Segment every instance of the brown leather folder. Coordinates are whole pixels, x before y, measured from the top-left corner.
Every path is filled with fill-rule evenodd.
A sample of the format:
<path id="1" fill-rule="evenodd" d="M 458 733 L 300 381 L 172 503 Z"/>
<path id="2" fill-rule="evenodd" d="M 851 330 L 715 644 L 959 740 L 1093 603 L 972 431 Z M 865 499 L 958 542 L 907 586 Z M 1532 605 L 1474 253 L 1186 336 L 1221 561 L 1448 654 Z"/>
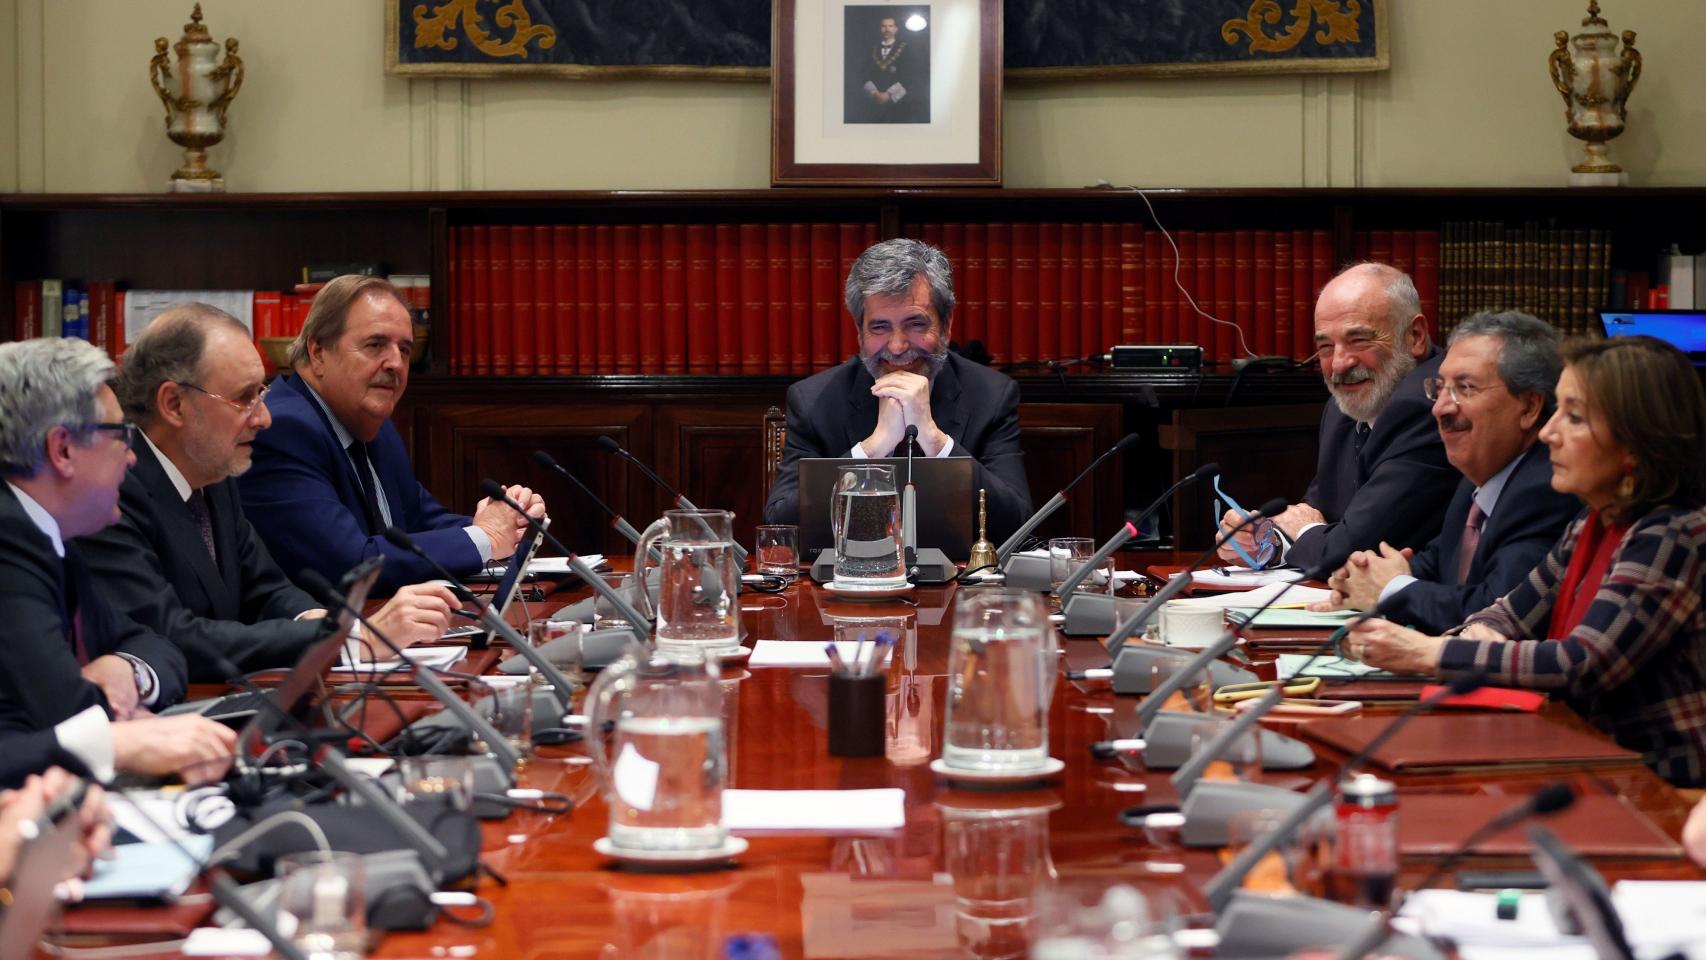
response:
<path id="1" fill-rule="evenodd" d="M 1428 681 L 1420 679 L 1402 678 L 1387 679 L 1369 678 L 1350 679 L 1325 679 L 1319 696 L 1332 699 L 1367 701 L 1415 701 L 1421 699 L 1421 691 Z"/>
<path id="2" fill-rule="evenodd" d="M 147 904 L 130 901 L 87 902 L 67 907 L 62 913 L 56 929 L 65 937 L 186 938 L 195 928 L 204 924 L 214 913 L 216 906 L 204 882 L 198 881 L 182 899 L 165 903 Z"/>
<path id="3" fill-rule="evenodd" d="M 1369 762 L 1394 772 L 1441 772 L 1459 768 L 1532 767 L 1562 764 L 1640 764 L 1640 755 L 1619 746 L 1601 733 L 1576 729 L 1542 715 L 1498 713 L 1494 714 L 1451 714 L 1418 716 L 1375 752 Z M 1359 752 L 1392 721 L 1391 717 L 1353 717 L 1313 721 L 1299 726 L 1302 735 L 1350 754 Z M 1338 696 L 1337 691 L 1329 690 L 1323 695 Z"/>
<path id="4" fill-rule="evenodd" d="M 1667 835 L 1648 817 L 1617 795 L 1592 794 L 1579 797 L 1567 810 L 1531 821 L 1541 823 L 1560 837 L 1576 853 L 1591 857 L 1681 858 L 1683 850 L 1679 843 Z M 1399 800 L 1398 841 L 1402 855 L 1440 858 L 1456 851 L 1472 832 L 1525 799 L 1521 795 L 1462 794 L 1405 794 Z M 1524 822 L 1477 843 L 1470 852 L 1483 856 L 1525 856 L 1532 850 Z"/>

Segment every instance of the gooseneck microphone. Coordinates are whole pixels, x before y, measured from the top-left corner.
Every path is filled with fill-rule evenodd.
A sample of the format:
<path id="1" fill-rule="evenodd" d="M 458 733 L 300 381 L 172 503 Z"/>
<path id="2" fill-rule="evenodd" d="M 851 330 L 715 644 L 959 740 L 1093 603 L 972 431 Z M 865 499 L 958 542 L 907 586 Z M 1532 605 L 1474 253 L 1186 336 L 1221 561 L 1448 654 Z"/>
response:
<path id="1" fill-rule="evenodd" d="M 637 628 L 649 632 L 652 618 L 644 616 L 616 591 L 609 586 L 577 553 L 566 546 L 518 503 L 508 496 L 504 488 L 491 478 L 485 478 L 481 484 L 481 491 L 492 500 L 502 502 L 516 512 L 544 539 L 567 557 L 571 569 L 598 594 L 615 608 L 622 617 Z"/>
<path id="2" fill-rule="evenodd" d="M 906 467 L 907 473 L 902 495 L 902 534 L 905 564 L 910 576 L 914 574 L 917 563 L 916 504 L 916 490 L 912 477 L 913 452 L 919 430 L 915 424 L 906 424 L 903 442 L 906 449 Z"/>
<path id="3" fill-rule="evenodd" d="M 997 550 L 997 568 L 1005 567 L 1010 557 L 1040 524 L 1067 502 L 1069 492 L 1102 463 L 1116 454 L 1124 452 L 1137 445 L 1140 439 L 1137 433 L 1129 433 L 1114 446 L 1099 456 L 1021 525 Z"/>
<path id="4" fill-rule="evenodd" d="M 536 464 L 559 475 L 568 480 L 599 508 L 610 517 L 614 528 L 631 543 L 637 546 L 641 538 L 639 532 L 621 515 L 600 498 L 585 484 L 542 449 L 538 449 L 533 452 L 532 457 Z"/>
<path id="5" fill-rule="evenodd" d="M 382 532 L 385 539 L 394 545 L 415 555 L 430 565 L 441 576 L 457 599 L 477 612 L 479 623 L 503 637 L 509 645 L 546 679 L 563 713 L 568 713 L 574 685 L 550 660 L 546 655 L 521 636 L 490 604 L 470 591 L 433 557 L 421 548 L 400 528 L 392 525 Z"/>
<path id="6" fill-rule="evenodd" d="M 636 457 L 607 435 L 601 435 L 596 442 L 600 448 L 627 461 L 636 467 L 644 475 L 667 493 L 679 509 L 688 510 L 699 510 L 699 508 Z M 731 546 L 743 568 L 749 555 L 739 543 L 731 541 Z"/>

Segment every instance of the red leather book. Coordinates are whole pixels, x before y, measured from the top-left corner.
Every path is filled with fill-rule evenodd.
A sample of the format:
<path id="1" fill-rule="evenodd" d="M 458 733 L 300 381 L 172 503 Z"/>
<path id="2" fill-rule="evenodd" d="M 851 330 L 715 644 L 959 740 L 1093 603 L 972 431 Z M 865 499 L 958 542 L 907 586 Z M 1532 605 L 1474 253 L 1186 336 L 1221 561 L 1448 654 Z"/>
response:
<path id="1" fill-rule="evenodd" d="M 1238 329 L 1225 331 L 1231 335 L 1228 351 L 1222 359 L 1244 356 L 1255 347 L 1255 263 L 1254 231 L 1241 229 L 1233 231 L 1233 310 L 1231 318 Z"/>
<path id="2" fill-rule="evenodd" d="M 953 323 L 960 329 L 958 338 L 963 345 L 977 340 L 988 348 L 987 304 L 987 224 L 967 222 L 964 226 L 964 245 L 957 275 L 956 295 L 960 303 L 958 311 L 962 316 Z"/>
<path id="3" fill-rule="evenodd" d="M 490 313 L 491 333 L 491 363 L 489 373 L 495 376 L 509 376 L 512 372 L 512 353 L 514 345 L 514 309 L 511 230 L 505 226 L 493 226 L 491 230 L 491 240 L 488 263 L 491 282 Z"/>
<path id="4" fill-rule="evenodd" d="M 533 317 L 535 358 L 534 369 L 537 375 L 550 375 L 562 372 L 556 369 L 557 352 L 555 314 L 554 255 L 550 225 L 536 225 L 532 227 L 534 311 Z"/>
<path id="5" fill-rule="evenodd" d="M 1255 230 L 1253 234 L 1254 277 L 1253 281 L 1254 301 L 1254 313 L 1252 321 L 1253 340 L 1249 346 L 1259 355 L 1270 355 L 1275 353 L 1275 274 L 1274 235 L 1272 230 Z"/>
<path id="6" fill-rule="evenodd" d="M 1038 226 L 1036 315 L 1033 323 L 1036 339 L 1036 358 L 1040 360 L 1069 359 L 1076 356 L 1076 352 L 1067 352 L 1062 342 L 1060 285 L 1062 276 L 1061 265 L 1061 223 L 1043 223 Z"/>
<path id="7" fill-rule="evenodd" d="M 768 260 L 766 229 L 765 224 L 740 224 L 739 229 L 740 282 L 738 311 L 729 317 L 730 321 L 738 318 L 740 343 L 739 348 L 740 364 L 738 372 L 747 375 L 762 375 L 769 369 L 766 359 L 767 313 L 766 308 L 768 288 L 767 278 Z"/>
<path id="8" fill-rule="evenodd" d="M 664 224 L 661 228 L 661 280 L 663 372 L 669 374 L 687 373 L 688 313 L 687 286 L 687 227 L 683 224 Z"/>
<path id="9" fill-rule="evenodd" d="M 1225 364 L 1235 356 L 1235 346 L 1238 339 L 1235 332 L 1238 314 L 1236 260 L 1238 231 L 1220 231 L 1215 234 L 1213 253 L 1213 266 L 1215 273 L 1216 305 L 1215 316 L 1226 323 L 1214 324 L 1215 361 Z"/>
<path id="10" fill-rule="evenodd" d="M 1110 345 L 1104 341 L 1101 321 L 1102 305 L 1101 282 L 1102 272 L 1101 227 L 1095 223 L 1077 224 L 1081 237 L 1080 250 L 1081 280 L 1080 285 L 1080 350 L 1087 354 L 1108 352 Z"/>
<path id="11" fill-rule="evenodd" d="M 596 227 L 590 224 L 580 224 L 575 227 L 576 249 L 576 374 L 587 375 L 598 373 L 600 364 L 600 345 L 598 337 L 598 273 Z"/>
<path id="12" fill-rule="evenodd" d="M 812 372 L 811 362 L 812 328 L 811 238 L 809 223 L 788 224 L 787 235 L 789 308 L 787 312 L 789 331 L 789 356 L 785 372 L 802 375 Z"/>
<path id="13" fill-rule="evenodd" d="M 1319 292 L 1330 280 L 1335 271 L 1336 263 L 1332 234 L 1329 230 L 1312 230 L 1310 236 L 1312 252 L 1311 257 L 1311 293 L 1309 297 L 1309 329 L 1308 342 L 1313 350 L 1314 333 L 1313 320 L 1314 299 Z"/>
<path id="14" fill-rule="evenodd" d="M 742 303 L 740 290 L 741 266 L 739 227 L 735 224 L 717 224 L 714 228 L 715 247 L 716 303 L 714 325 L 717 348 L 717 372 L 723 374 L 739 374 L 741 365 L 740 344 Z"/>
<path id="15" fill-rule="evenodd" d="M 450 270 L 448 301 L 451 313 L 442 321 L 448 323 L 450 350 L 448 358 L 448 368 L 453 375 L 464 374 L 463 364 L 467 355 L 461 349 L 465 330 L 471 316 L 471 291 L 468 266 L 471 255 L 469 248 L 467 227 L 450 227 L 449 232 L 449 247 L 448 262 Z M 276 335 L 271 332 L 272 326 L 264 322 L 261 313 L 261 291 L 257 291 L 254 299 L 252 332 L 259 346 L 259 338 Z M 263 365 L 269 373 L 273 370 L 263 353 Z"/>
<path id="16" fill-rule="evenodd" d="M 1193 293 L 1199 310 L 1194 311 L 1198 341 L 1202 348 L 1205 363 L 1217 359 L 1216 334 L 1219 325 L 1204 315 L 1218 316 L 1220 308 L 1215 269 L 1215 253 L 1216 233 L 1211 231 L 1199 231 L 1197 239 L 1197 285 Z"/>
<path id="17" fill-rule="evenodd" d="M 814 369 L 824 369 L 837 363 L 836 354 L 843 309 L 840 305 L 839 286 L 837 277 L 838 247 L 835 224 L 815 223 L 810 226 L 812 307 L 810 327 L 811 331 L 811 362 Z"/>
<path id="18" fill-rule="evenodd" d="M 114 314 L 115 318 L 114 337 L 116 348 L 121 356 L 126 346 L 126 334 L 124 322 L 126 294 L 125 290 L 117 290 L 114 295 Z"/>
<path id="19" fill-rule="evenodd" d="M 916 224 L 908 224 L 907 230 L 916 232 L 907 232 L 906 235 L 916 237 L 926 244 L 939 249 L 943 247 L 943 224 L 933 222 L 920 225 Z"/>
<path id="20" fill-rule="evenodd" d="M 1292 231 L 1292 306 L 1293 356 L 1300 361 L 1315 353 L 1313 330 L 1314 301 L 1318 290 L 1313 281 L 1313 244 L 1311 231 L 1298 229 Z"/>
<path id="21" fill-rule="evenodd" d="M 948 258 L 953 269 L 956 283 L 956 299 L 962 278 L 964 251 L 965 253 L 965 223 L 953 222 L 942 225 L 942 243 L 941 248 L 944 254 Z"/>
<path id="22" fill-rule="evenodd" d="M 638 373 L 654 374 L 663 372 L 663 342 L 664 338 L 662 314 L 661 232 L 658 224 L 641 224 L 638 228 L 638 266 L 639 356 Z"/>
<path id="23" fill-rule="evenodd" d="M 1143 227 L 1137 222 L 1120 223 L 1120 277 L 1121 343 L 1158 342 L 1153 330 L 1145 328 L 1144 316 Z"/>
<path id="24" fill-rule="evenodd" d="M 88 335 L 91 343 L 107 352 L 110 358 L 117 361 L 123 348 L 114 338 L 115 319 L 118 327 L 122 330 L 122 318 L 114 317 L 115 285 L 109 281 L 89 281 L 87 290 L 88 302 Z"/>
<path id="25" fill-rule="evenodd" d="M 513 336 L 510 372 L 516 375 L 532 375 L 535 371 L 538 354 L 536 341 L 534 292 L 535 280 L 535 259 L 533 251 L 533 232 L 530 226 L 512 226 L 507 228 L 510 235 L 511 309 L 504 319 Z"/>
<path id="26" fill-rule="evenodd" d="M 616 352 L 613 372 L 619 374 L 639 373 L 639 269 L 638 226 L 633 224 L 618 224 L 613 226 L 614 264 L 614 325 Z"/>
<path id="27" fill-rule="evenodd" d="M 20 281 L 14 284 L 14 316 L 13 337 L 17 340 L 33 339 L 41 336 L 42 329 L 41 312 L 41 289 L 38 281 Z"/>
<path id="28" fill-rule="evenodd" d="M 1011 362 L 1020 364 L 1038 360 L 1038 257 L 1039 229 L 1036 223 L 1025 222 L 1010 225 L 1011 233 L 1010 269 L 1011 273 L 1009 328 L 1008 334 Z"/>
<path id="29" fill-rule="evenodd" d="M 1197 274 L 1198 231 L 1192 230 L 1179 230 L 1175 236 L 1178 249 L 1177 257 L 1178 285 L 1168 284 L 1174 308 L 1176 342 L 1183 344 L 1194 343 L 1203 347 L 1206 355 L 1208 347 L 1200 338 L 1197 315 L 1191 304 L 1193 300 L 1202 297 L 1202 284 Z M 1164 272 L 1171 274 L 1173 268 L 1171 264 L 1164 266 Z"/>
<path id="30" fill-rule="evenodd" d="M 282 336 L 282 294 L 277 291 L 255 291 L 253 298 L 253 329 L 256 338 Z M 263 366 L 269 374 L 276 369 L 270 359 L 262 352 Z M 459 365 L 465 360 L 460 356 L 454 356 L 452 371 L 462 372 Z M 118 328 L 122 336 L 123 320 L 119 314 Z M 467 313 L 463 312 L 462 325 L 467 325 Z"/>
<path id="31" fill-rule="evenodd" d="M 1176 343 L 1176 327 L 1168 293 L 1171 289 L 1170 276 L 1165 276 L 1162 268 L 1163 258 L 1170 258 L 1170 252 L 1166 250 L 1166 240 L 1159 230 L 1145 230 L 1144 236 L 1142 268 L 1144 272 L 1144 325 L 1154 343 Z"/>
<path id="32" fill-rule="evenodd" d="M 552 268 L 553 341 L 556 353 L 555 372 L 561 376 L 578 374 L 578 321 L 577 262 L 574 225 L 556 225 L 551 228 Z"/>
<path id="33" fill-rule="evenodd" d="M 1081 339 L 1082 287 L 1082 232 L 1079 224 L 1063 224 L 1060 233 L 1059 286 L 1060 311 L 1058 323 L 1061 355 L 1066 358 L 1077 358 L 1094 352 L 1094 348 L 1085 345 Z"/>
<path id="34" fill-rule="evenodd" d="M 875 224 L 848 223 L 840 225 L 838 232 L 839 240 L 838 269 L 836 276 L 838 286 L 843 284 L 850 271 L 852 264 L 874 238 L 868 235 L 875 232 Z M 837 343 L 835 355 L 837 359 L 853 356 L 859 352 L 857 328 L 851 322 L 836 325 Z"/>
<path id="35" fill-rule="evenodd" d="M 595 300 L 597 335 L 596 374 L 616 373 L 620 343 L 617 329 L 615 236 L 613 226 L 608 224 L 599 224 L 594 227 Z"/>
<path id="36" fill-rule="evenodd" d="M 1101 285 L 1101 341 L 1107 349 L 1123 342 L 1122 287 L 1120 223 L 1106 223 L 1100 225 L 1102 266 Z"/>
<path id="37" fill-rule="evenodd" d="M 470 314 L 458 341 L 458 351 L 462 356 L 462 373 L 482 376 L 490 374 L 491 322 L 490 228 L 485 226 L 467 227 L 470 250 L 469 281 L 470 293 Z M 281 319 L 288 314 L 281 306 Z"/>
<path id="38" fill-rule="evenodd" d="M 1414 264 L 1413 279 L 1418 290 L 1422 314 L 1436 331 L 1441 321 L 1439 316 L 1440 256 L 1440 235 L 1438 230 L 1420 230 L 1414 232 Z"/>
<path id="39" fill-rule="evenodd" d="M 1414 278 L 1415 268 L 1415 231 L 1403 230 L 1387 231 L 1390 237 L 1391 255 L 1390 264 Z"/>
<path id="40" fill-rule="evenodd" d="M 1394 232 L 1390 230 L 1374 230 L 1369 232 L 1369 244 L 1368 257 L 1376 262 L 1394 265 Z"/>
<path id="41" fill-rule="evenodd" d="M 706 224 L 689 224 L 684 228 L 687 253 L 686 302 L 688 320 L 687 333 L 687 372 L 691 374 L 708 374 L 717 372 L 717 351 L 715 325 L 716 299 L 715 259 L 713 228 Z"/>
<path id="42" fill-rule="evenodd" d="M 767 290 L 763 316 L 765 323 L 764 342 L 760 350 L 765 372 L 775 375 L 788 374 L 791 365 L 793 316 L 791 312 L 791 263 L 789 255 L 789 232 L 787 224 L 773 223 L 765 225 L 766 267 Z"/>
<path id="43" fill-rule="evenodd" d="M 1353 234 L 1353 258 L 1357 261 L 1366 261 L 1372 259 L 1372 240 L 1370 231 L 1358 231 Z"/>
<path id="44" fill-rule="evenodd" d="M 1274 319 L 1272 354 L 1295 357 L 1295 343 L 1293 331 L 1293 233 L 1288 230 L 1278 230 L 1273 233 L 1274 250 L 1273 255 L 1274 268 L 1273 289 Z"/>
<path id="45" fill-rule="evenodd" d="M 987 345 L 994 364 L 1001 365 L 1013 362 L 1012 319 L 1012 225 L 1007 223 L 990 223 L 988 229 L 985 263 L 987 317 Z"/>

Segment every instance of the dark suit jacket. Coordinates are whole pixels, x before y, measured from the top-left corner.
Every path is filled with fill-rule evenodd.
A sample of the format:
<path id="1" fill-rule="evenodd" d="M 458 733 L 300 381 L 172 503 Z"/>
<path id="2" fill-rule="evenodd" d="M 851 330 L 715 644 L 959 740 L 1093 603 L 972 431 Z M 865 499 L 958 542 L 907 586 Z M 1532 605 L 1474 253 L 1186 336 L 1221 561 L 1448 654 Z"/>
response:
<path id="1" fill-rule="evenodd" d="M 950 456 L 969 456 L 977 461 L 973 484 L 988 490 L 989 539 L 999 543 L 1028 518 L 1032 510 L 1019 439 L 1018 386 L 1010 377 L 951 354 L 932 384 L 930 399 L 933 420 L 955 442 Z M 876 398 L 869 392 L 875 380 L 857 357 L 798 382 L 788 389 L 785 450 L 764 511 L 765 523 L 798 523 L 798 461 L 803 458 L 844 457 L 875 428 L 877 416 Z M 865 451 L 872 456 L 886 456 L 890 451 Z"/>
<path id="2" fill-rule="evenodd" d="M 253 467 L 237 481 L 245 513 L 281 567 L 292 576 L 304 568 L 315 569 L 334 584 L 352 566 L 379 553 L 386 559 L 374 593 L 394 591 L 397 587 L 439 577 L 428 563 L 366 532 L 362 488 L 327 416 L 298 376 L 291 373 L 277 378 L 267 400 L 273 423 L 254 440 Z M 417 481 L 398 430 L 388 421 L 368 448 L 394 524 L 409 533 L 418 545 L 459 578 L 478 572 L 482 565 L 478 550 L 464 529 L 472 519 L 448 512 Z"/>
<path id="3" fill-rule="evenodd" d="M 1442 520 L 1440 534 L 1411 559 L 1411 572 L 1418 580 L 1395 593 L 1386 605 L 1390 618 L 1431 634 L 1441 634 L 1485 608 L 1520 584 L 1542 561 L 1583 506 L 1579 499 L 1552 490 L 1550 458 L 1545 444 L 1537 442 L 1521 455 L 1484 527 L 1464 585 L 1455 583 L 1463 536 L 1475 486 L 1465 477 Z"/>
<path id="4" fill-rule="evenodd" d="M 185 653 L 192 682 L 215 682 L 228 679 L 229 670 L 217 663 L 221 657 L 244 672 L 292 665 L 329 620 L 294 621 L 295 615 L 320 605 L 288 580 L 244 515 L 235 482 L 228 479 L 204 488 L 218 560 L 217 566 L 207 552 L 194 517 L 150 446 L 140 442 L 135 451 L 137 461 L 120 488 L 120 521 L 78 542 L 109 603 L 138 623 L 178 643 Z"/>
<path id="5" fill-rule="evenodd" d="M 160 685 L 155 709 L 181 701 L 187 683 L 184 657 L 172 643 L 109 608 L 75 541 L 65 543 L 66 558 L 56 556 L 50 540 L 32 521 L 8 486 L 0 486 L 0 590 L 0 734 L 44 730 L 93 705 L 109 708 L 105 696 L 97 686 L 82 677 L 73 642 L 72 596 L 83 625 L 84 645 L 89 658 L 123 652 L 150 664 Z"/>
<path id="6" fill-rule="evenodd" d="M 1359 450 L 1354 440 L 1356 422 L 1341 411 L 1335 399 L 1328 400 L 1320 428 L 1317 473 L 1304 498 L 1329 521 L 1302 534 L 1286 554 L 1287 563 L 1306 569 L 1323 566 L 1338 568 L 1354 550 L 1375 548 L 1382 540 L 1398 548 L 1423 548 L 1440 530 L 1440 519 L 1462 476 L 1449 464 L 1421 381 L 1436 376 L 1444 353 L 1435 347 L 1399 385 Z"/>
<path id="7" fill-rule="evenodd" d="M 0 733 L 0 789 L 15 789 L 30 775 L 41 773 L 53 766 L 59 766 L 79 775 L 87 776 L 88 772 L 72 753 L 61 748 L 53 728 L 27 732 L 12 732 Z"/>

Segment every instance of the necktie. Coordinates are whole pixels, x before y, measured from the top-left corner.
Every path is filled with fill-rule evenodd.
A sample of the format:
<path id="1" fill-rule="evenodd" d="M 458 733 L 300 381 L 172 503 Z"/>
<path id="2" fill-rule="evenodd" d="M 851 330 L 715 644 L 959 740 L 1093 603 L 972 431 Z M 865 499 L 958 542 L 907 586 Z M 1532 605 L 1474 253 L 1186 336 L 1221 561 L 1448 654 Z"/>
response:
<path id="1" fill-rule="evenodd" d="M 68 556 L 63 563 L 67 609 L 71 626 L 69 640 L 79 665 L 86 666 L 89 660 L 78 598 L 78 588 L 79 570 L 76 562 Z"/>
<path id="2" fill-rule="evenodd" d="M 1361 450 L 1372 429 L 1370 424 L 1358 421 L 1355 425 L 1353 433 L 1353 443 L 1354 447 L 1357 451 Z"/>
<path id="3" fill-rule="evenodd" d="M 213 534 L 210 514 L 208 510 L 203 489 L 198 489 L 193 491 L 186 503 L 198 526 L 202 541 L 211 559 L 217 564 L 218 559 Z"/>
<path id="4" fill-rule="evenodd" d="M 370 536 L 379 534 L 382 524 L 382 516 L 379 508 L 376 488 L 366 444 L 358 440 L 352 440 L 347 449 L 355 467 L 359 482 L 362 488 L 367 531 Z"/>
<path id="5" fill-rule="evenodd" d="M 1457 581 L 1460 585 L 1466 583 L 1474 556 L 1478 548 L 1485 516 L 1479 504 L 1472 502 L 1463 533 L 1461 545 Z"/>

